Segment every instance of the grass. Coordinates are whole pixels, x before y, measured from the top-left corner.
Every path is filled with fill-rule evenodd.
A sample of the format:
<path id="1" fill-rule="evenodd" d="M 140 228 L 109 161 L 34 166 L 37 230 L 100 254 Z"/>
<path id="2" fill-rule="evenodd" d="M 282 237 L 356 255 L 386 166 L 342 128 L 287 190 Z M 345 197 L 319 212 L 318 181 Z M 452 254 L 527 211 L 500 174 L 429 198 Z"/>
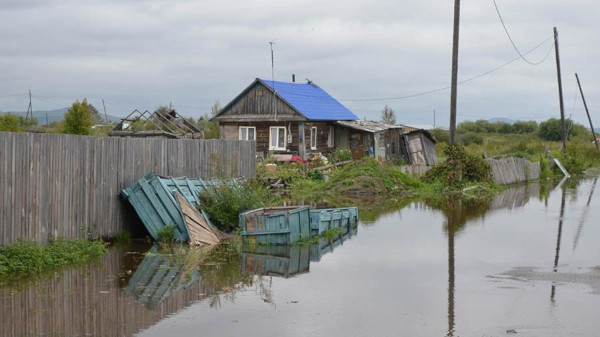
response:
<path id="1" fill-rule="evenodd" d="M 550 141 L 545 141 L 541 139 L 535 134 L 510 134 L 488 133 L 476 133 L 484 139 L 482 144 L 471 143 L 465 147 L 468 154 L 475 156 L 482 156 L 484 153 L 488 158 L 513 156 L 527 159 L 534 162 L 544 160 L 546 153 L 548 153 L 562 162 L 570 173 L 576 174 L 580 173 L 589 168 L 600 166 L 600 155 L 591 139 L 585 134 L 574 136 L 567 143 L 566 157 L 562 153 L 562 142 Z M 441 155 L 447 146 L 447 142 L 441 142 L 436 145 L 437 154 Z M 546 177 L 551 173 L 549 171 L 545 171 Z"/>
<path id="2" fill-rule="evenodd" d="M 57 239 L 51 242 L 46 246 L 42 246 L 34 242 L 19 240 L 12 244 L 0 247 L 0 284 L 10 283 L 16 280 L 38 276 L 50 272 L 62 267 L 79 265 L 100 257 L 106 253 L 107 249 L 107 244 L 100 240 L 90 241 L 82 239 L 68 240 Z"/>

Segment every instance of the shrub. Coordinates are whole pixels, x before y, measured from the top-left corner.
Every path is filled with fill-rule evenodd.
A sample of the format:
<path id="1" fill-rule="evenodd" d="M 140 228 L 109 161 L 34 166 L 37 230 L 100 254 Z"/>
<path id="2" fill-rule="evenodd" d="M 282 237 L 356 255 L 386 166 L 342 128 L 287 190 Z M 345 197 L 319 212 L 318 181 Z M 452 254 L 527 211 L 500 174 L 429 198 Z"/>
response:
<path id="1" fill-rule="evenodd" d="M 92 107 L 85 98 L 82 102 L 76 101 L 68 110 L 65 115 L 64 122 L 64 132 L 70 134 L 84 135 L 88 135 L 91 133 L 91 129 L 93 122 L 92 113 Z"/>
<path id="2" fill-rule="evenodd" d="M 469 183 L 483 183 L 488 184 L 492 182 L 491 170 L 489 164 L 481 158 L 467 154 L 463 146 L 457 145 L 448 147 L 444 152 L 447 156 L 446 160 L 436 165 L 425 174 L 423 178 L 424 181 L 432 183 L 438 182 L 449 188 L 460 188 Z"/>
<path id="3" fill-rule="evenodd" d="M 206 190 L 199 195 L 201 202 L 200 206 L 208 215 L 215 226 L 222 230 L 230 231 L 238 225 L 240 213 L 275 203 L 275 197 L 261 185 L 250 182 L 242 185 L 234 184 L 225 184 L 212 188 Z"/>
<path id="4" fill-rule="evenodd" d="M 351 160 L 352 158 L 352 154 L 350 150 L 345 148 L 336 148 L 330 156 L 333 163 L 336 163 Z"/>
<path id="5" fill-rule="evenodd" d="M 307 177 L 313 180 L 318 181 L 323 181 L 324 179 L 324 175 L 322 171 L 318 169 L 312 169 L 307 173 Z"/>
<path id="6" fill-rule="evenodd" d="M 177 227 L 176 225 L 172 224 L 169 225 L 161 228 L 157 231 L 157 241 L 161 243 L 172 243 L 176 242 L 175 231 Z"/>

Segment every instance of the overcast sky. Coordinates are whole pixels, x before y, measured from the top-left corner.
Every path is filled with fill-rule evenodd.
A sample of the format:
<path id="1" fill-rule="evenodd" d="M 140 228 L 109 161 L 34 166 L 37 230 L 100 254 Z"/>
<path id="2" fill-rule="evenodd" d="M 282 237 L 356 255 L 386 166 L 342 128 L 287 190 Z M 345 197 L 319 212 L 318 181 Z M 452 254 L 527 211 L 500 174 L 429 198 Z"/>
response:
<path id="1" fill-rule="evenodd" d="M 360 101 L 351 100 L 401 97 L 446 87 L 450 84 L 453 0 L 385 1 L 367 0 L 328 1 L 320 0 L 191 1 L 73 0 L 0 0 L 0 111 L 22 111 L 27 109 L 28 98 L 23 94 L 32 89 L 34 111 L 61 108 L 85 97 L 101 110 L 101 99 L 105 99 L 108 114 L 123 116 L 135 109 L 152 109 L 171 102 L 181 114 L 197 117 L 208 111 L 216 99 L 225 105 L 257 77 L 270 79 L 271 71 L 269 41 L 274 41 L 275 80 L 290 81 L 293 72 L 299 82 L 309 78 L 338 99 L 360 117 L 377 120 L 384 105 L 389 105 L 396 111 L 398 122 L 409 124 L 433 124 L 433 109 L 437 116 L 436 125 L 447 126 L 449 118 L 450 89 L 407 99 Z M 579 73 L 595 125 L 600 127 L 600 21 L 598 17 L 600 3 L 596 0 L 496 0 L 518 49 L 525 52 L 552 36 L 552 27 L 558 26 L 566 113 L 582 124 L 587 121 L 581 100 L 576 94 L 575 72 Z M 520 59 L 499 70 L 460 86 L 458 93 L 458 121 L 501 117 L 538 121 L 559 116 L 558 94 L 554 53 L 545 62 L 535 67 Z M 461 13 L 459 80 L 464 80 L 502 65 L 518 56 L 506 36 L 491 0 L 463 1 Z M 551 40 L 526 56 L 532 63 L 543 59 L 553 45 Z"/>

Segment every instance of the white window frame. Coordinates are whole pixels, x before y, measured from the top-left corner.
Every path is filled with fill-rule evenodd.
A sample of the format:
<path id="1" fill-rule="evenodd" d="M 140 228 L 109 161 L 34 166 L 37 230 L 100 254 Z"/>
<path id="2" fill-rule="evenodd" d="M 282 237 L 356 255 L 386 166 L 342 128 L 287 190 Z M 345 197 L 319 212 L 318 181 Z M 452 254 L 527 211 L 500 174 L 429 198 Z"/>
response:
<path id="1" fill-rule="evenodd" d="M 238 139 L 241 140 L 256 140 L 256 127 L 252 126 L 239 126 L 238 131 Z M 249 136 L 248 129 L 253 129 L 254 133 L 254 139 L 248 139 L 248 134 Z M 243 139 L 242 136 L 242 129 L 246 129 L 246 139 Z"/>
<path id="2" fill-rule="evenodd" d="M 287 136 L 287 130 L 285 126 L 274 126 L 269 128 L 269 150 L 286 150 Z M 278 144 L 280 132 L 283 128 L 283 135 L 284 133 L 283 142 L 283 147 L 277 146 L 280 144 Z M 272 135 L 273 133 L 273 129 L 276 129 L 277 131 L 276 141 L 277 143 L 274 147 L 273 143 L 273 139 Z"/>
<path id="3" fill-rule="evenodd" d="M 318 136 L 317 131 L 317 127 L 311 127 L 310 138 L 310 146 L 311 150 L 317 150 L 317 142 Z M 313 136 L 314 138 L 314 145 L 313 142 Z"/>

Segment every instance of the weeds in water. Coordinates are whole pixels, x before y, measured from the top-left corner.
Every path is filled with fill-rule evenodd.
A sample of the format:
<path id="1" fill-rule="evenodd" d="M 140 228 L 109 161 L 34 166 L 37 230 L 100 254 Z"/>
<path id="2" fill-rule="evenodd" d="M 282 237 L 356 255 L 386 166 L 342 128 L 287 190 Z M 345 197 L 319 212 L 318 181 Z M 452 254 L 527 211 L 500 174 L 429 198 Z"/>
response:
<path id="1" fill-rule="evenodd" d="M 125 231 L 121 231 L 117 233 L 118 234 L 114 237 L 113 241 L 118 244 L 126 244 L 130 243 L 131 239 L 129 232 Z"/>
<path id="2" fill-rule="evenodd" d="M 160 228 L 157 232 L 157 241 L 161 243 L 167 243 L 167 244 L 176 242 L 175 230 L 177 229 L 177 225 L 171 224 L 170 225 Z"/>
<path id="3" fill-rule="evenodd" d="M 45 246 L 41 246 L 34 242 L 19 240 L 10 245 L 0 247 L 0 285 L 14 280 L 37 275 L 48 272 L 60 267 L 82 264 L 105 254 L 107 250 L 107 244 L 100 240 L 90 241 L 82 239 L 69 240 L 57 239 Z"/>

